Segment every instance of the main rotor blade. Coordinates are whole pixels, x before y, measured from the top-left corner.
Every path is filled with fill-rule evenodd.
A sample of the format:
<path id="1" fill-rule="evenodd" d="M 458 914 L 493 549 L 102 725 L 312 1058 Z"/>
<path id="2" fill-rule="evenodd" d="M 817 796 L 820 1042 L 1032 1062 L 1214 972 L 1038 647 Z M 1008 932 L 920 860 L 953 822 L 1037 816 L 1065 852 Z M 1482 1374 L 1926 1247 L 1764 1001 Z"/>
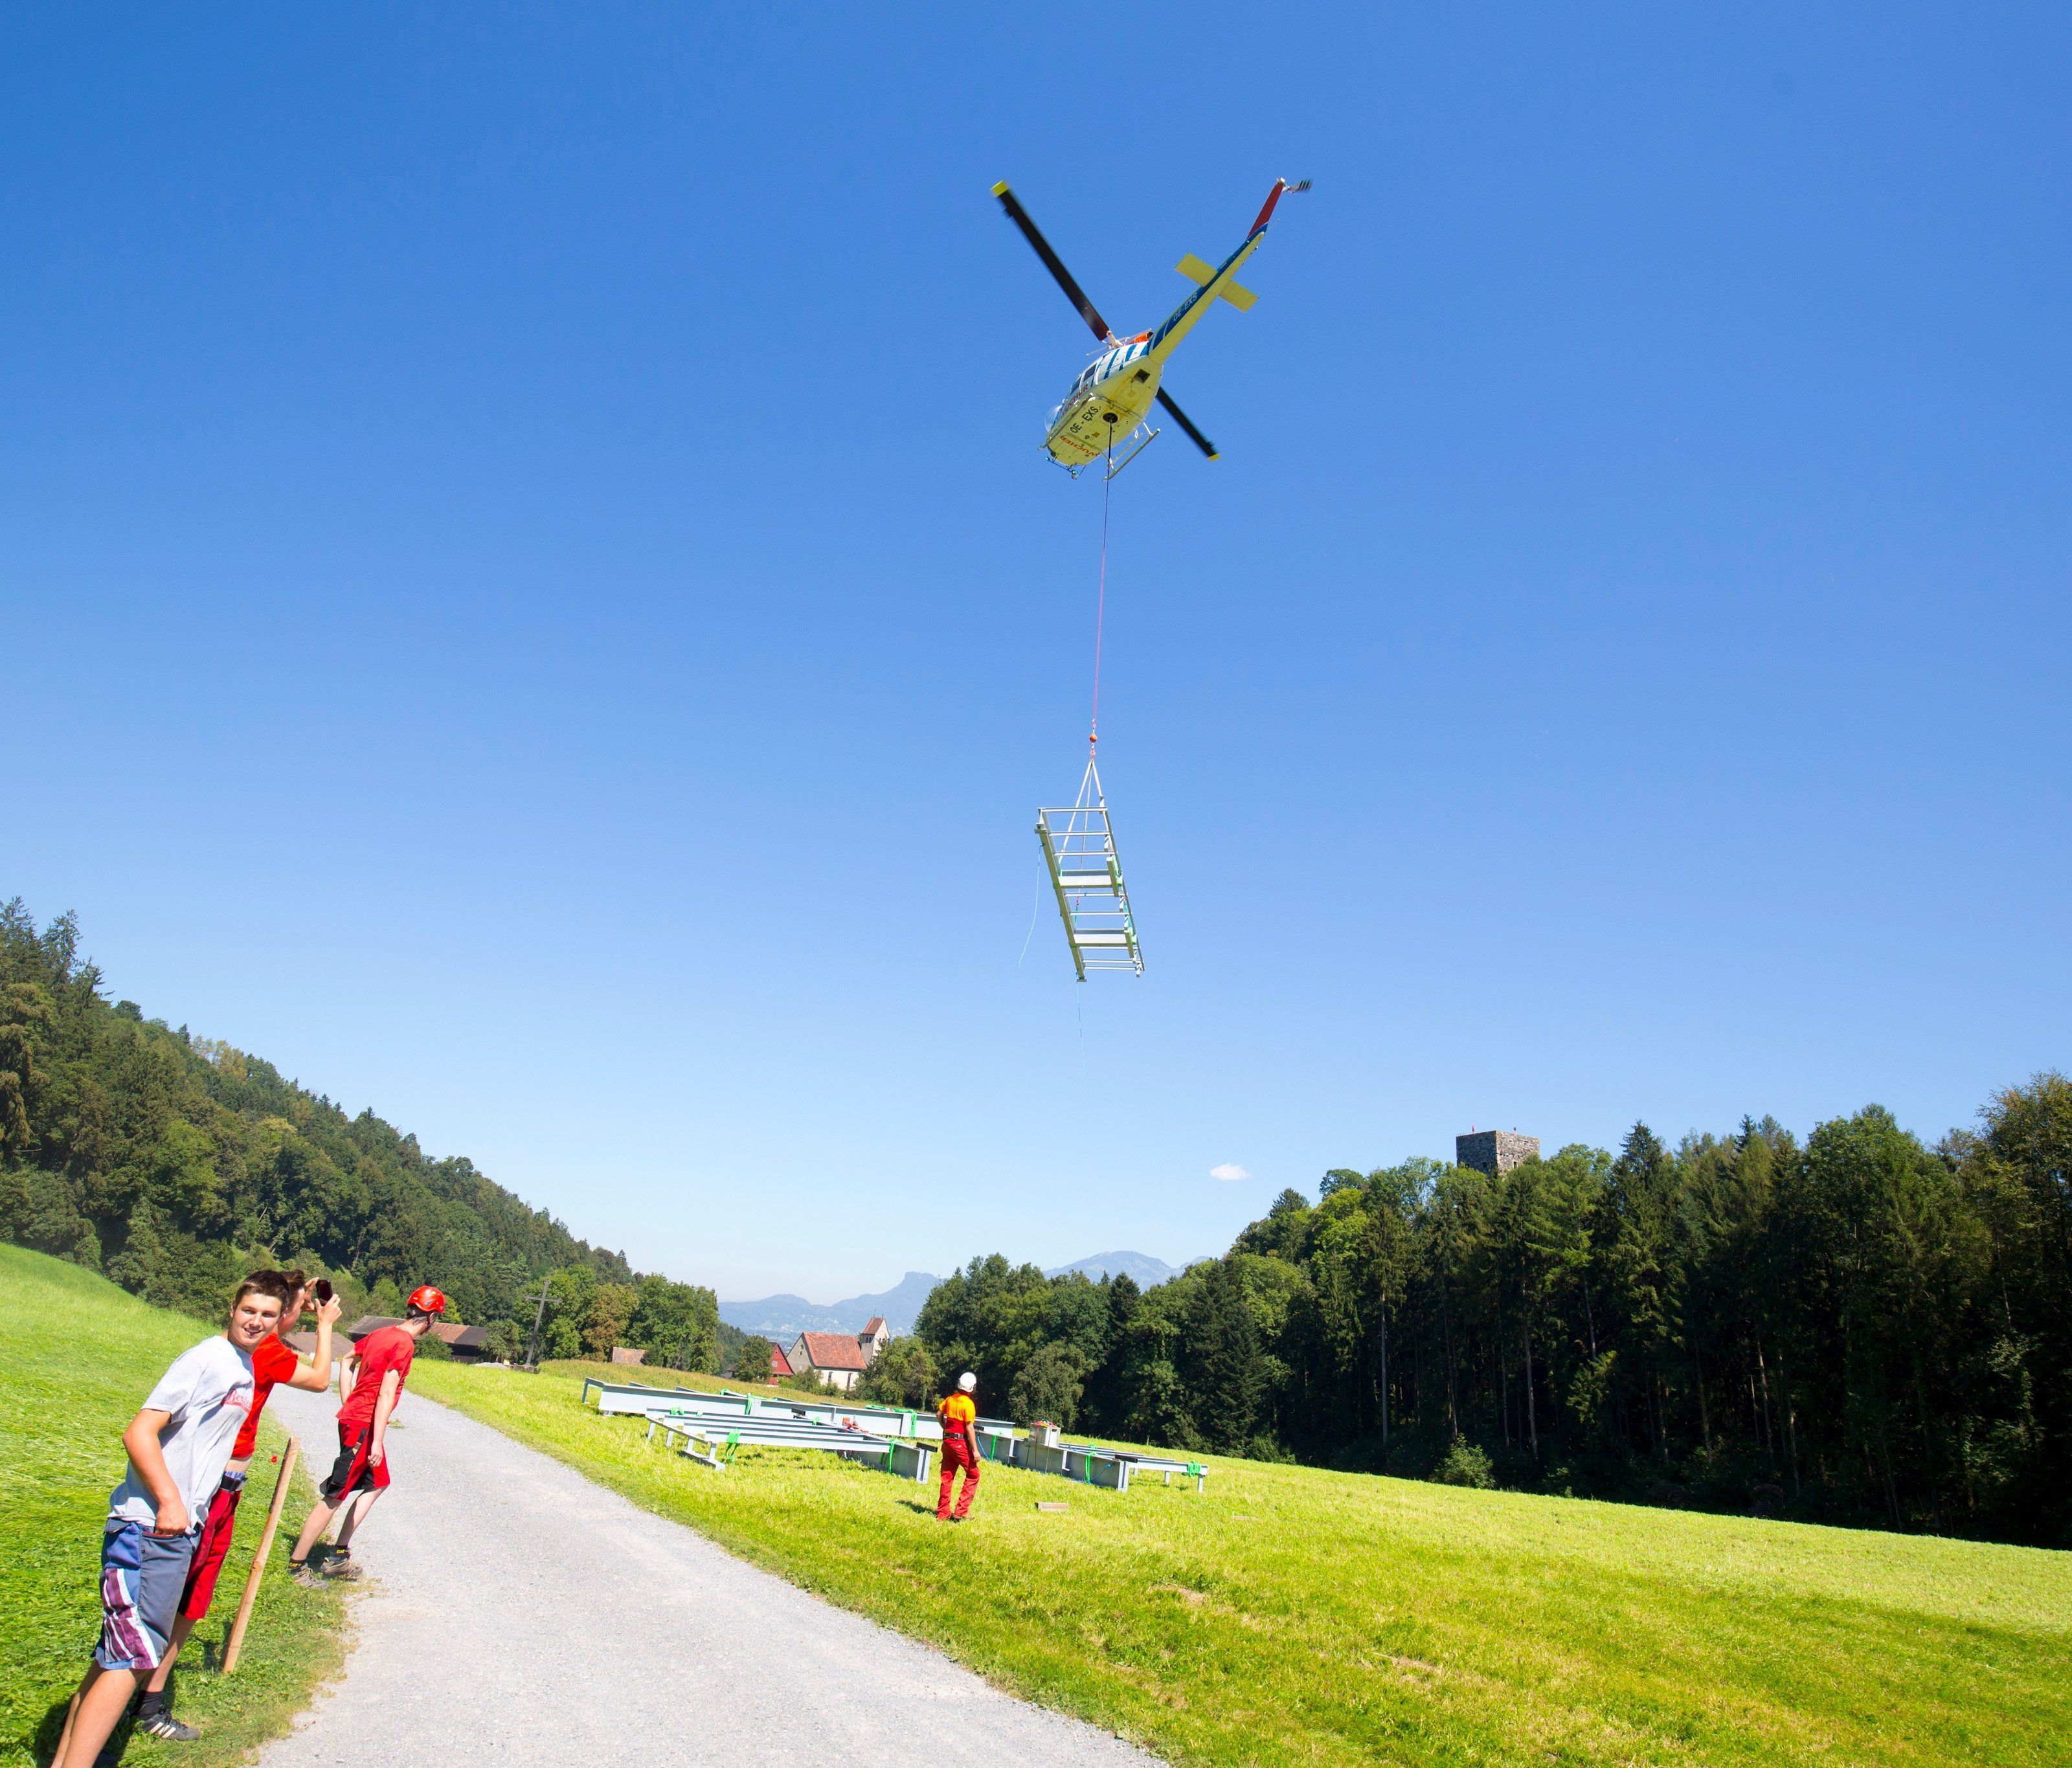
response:
<path id="1" fill-rule="evenodd" d="M 1167 392 L 1161 386 L 1157 395 L 1157 399 L 1207 458 L 1213 460 L 1219 458 L 1219 450 L 1188 417 Z"/>
<path id="2" fill-rule="evenodd" d="M 1007 184 L 1002 181 L 993 188 L 1007 216 L 1021 231 L 1100 341 L 1105 343 L 1112 339 L 1112 331 L 1031 220 Z"/>

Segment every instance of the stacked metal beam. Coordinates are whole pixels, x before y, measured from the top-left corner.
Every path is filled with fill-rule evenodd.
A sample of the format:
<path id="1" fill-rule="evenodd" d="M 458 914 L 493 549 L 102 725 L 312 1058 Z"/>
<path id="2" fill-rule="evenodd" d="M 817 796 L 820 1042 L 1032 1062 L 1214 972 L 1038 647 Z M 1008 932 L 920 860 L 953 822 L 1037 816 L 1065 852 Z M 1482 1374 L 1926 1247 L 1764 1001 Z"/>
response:
<path id="1" fill-rule="evenodd" d="M 684 1438 L 680 1453 L 722 1470 L 734 1448 L 745 1445 L 813 1448 L 859 1458 L 881 1459 L 887 1471 L 925 1482 L 941 1425 L 927 1413 L 775 1394 L 758 1395 L 689 1389 L 663 1389 L 589 1378 L 582 1392 L 586 1404 L 594 1388 L 600 1413 L 641 1416 L 648 1419 L 648 1441 L 660 1429 L 667 1445 Z M 1175 1473 L 1194 1480 L 1198 1493 L 1205 1491 L 1207 1469 L 1198 1462 L 1096 1445 L 1042 1440 L 1022 1433 L 1008 1421 L 980 1418 L 975 1422 L 977 1445 L 985 1459 L 1121 1492 L 1128 1490 L 1133 1474 L 1159 1473 L 1169 1487 Z"/>
<path id="2" fill-rule="evenodd" d="M 806 1409 L 757 1404 L 758 1396 L 681 1389 L 663 1390 L 587 1380 L 583 1397 L 597 1388 L 601 1413 L 646 1416 L 648 1441 L 660 1430 L 669 1448 L 683 1438 L 679 1453 L 722 1471 L 743 1445 L 812 1449 L 878 1462 L 898 1476 L 925 1482 L 934 1450 L 931 1443 L 916 1438 L 902 1439 L 866 1429 L 855 1421 L 806 1415 Z"/>
<path id="3" fill-rule="evenodd" d="M 1200 1462 L 1128 1450 L 1104 1449 L 1091 1443 L 1046 1442 L 1032 1436 L 1016 1434 L 1013 1426 L 1001 1421 L 978 1420 L 977 1438 L 980 1453 L 986 1459 L 1118 1491 L 1128 1491 L 1133 1473 L 1160 1473 L 1169 1487 L 1174 1473 L 1194 1480 L 1198 1493 L 1205 1491 L 1207 1469 Z"/>
<path id="4" fill-rule="evenodd" d="M 940 1423 L 931 1413 L 838 1400 L 816 1400 L 787 1392 L 753 1394 L 676 1388 L 664 1389 L 590 1378 L 585 1382 L 583 1400 L 586 1404 L 595 1390 L 598 1409 L 603 1413 L 648 1414 L 659 1400 L 668 1399 L 745 1416 L 787 1416 L 905 1438 L 939 1441 Z"/>

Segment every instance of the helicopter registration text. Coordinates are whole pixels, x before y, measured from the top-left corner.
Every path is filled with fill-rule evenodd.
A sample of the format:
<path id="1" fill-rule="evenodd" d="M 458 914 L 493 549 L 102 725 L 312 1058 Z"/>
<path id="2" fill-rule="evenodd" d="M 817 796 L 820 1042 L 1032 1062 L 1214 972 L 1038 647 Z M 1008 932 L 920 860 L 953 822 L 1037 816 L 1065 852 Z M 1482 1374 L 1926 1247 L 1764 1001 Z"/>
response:
<path id="1" fill-rule="evenodd" d="M 1157 393 L 1161 364 L 1149 355 L 1151 343 L 1147 334 L 1116 347 L 1096 359 L 1075 380 L 1066 399 L 1052 415 L 1045 447 L 1059 463 L 1075 469 L 1101 457 L 1113 443 L 1118 444 L 1142 424 Z"/>

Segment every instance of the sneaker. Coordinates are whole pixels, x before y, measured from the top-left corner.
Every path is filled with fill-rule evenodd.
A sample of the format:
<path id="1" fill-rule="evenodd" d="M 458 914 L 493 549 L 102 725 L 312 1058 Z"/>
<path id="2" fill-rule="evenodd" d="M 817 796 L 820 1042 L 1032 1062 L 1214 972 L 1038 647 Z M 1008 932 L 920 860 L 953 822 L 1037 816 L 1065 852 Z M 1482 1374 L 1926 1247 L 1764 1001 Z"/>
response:
<path id="1" fill-rule="evenodd" d="M 290 1575 L 294 1582 L 305 1589 L 315 1589 L 323 1587 L 323 1579 L 315 1568 L 306 1560 L 301 1563 L 290 1562 Z"/>
<path id="2" fill-rule="evenodd" d="M 363 1569 L 352 1559 L 348 1552 L 335 1552 L 327 1556 L 323 1565 L 321 1574 L 323 1578 L 335 1581 L 356 1581 L 364 1576 Z"/>
<path id="3" fill-rule="evenodd" d="M 169 1709 L 161 1708 L 152 1713 L 140 1717 L 137 1729 L 154 1737 L 165 1741 L 193 1741 L 202 1735 L 199 1730 L 175 1719 Z"/>

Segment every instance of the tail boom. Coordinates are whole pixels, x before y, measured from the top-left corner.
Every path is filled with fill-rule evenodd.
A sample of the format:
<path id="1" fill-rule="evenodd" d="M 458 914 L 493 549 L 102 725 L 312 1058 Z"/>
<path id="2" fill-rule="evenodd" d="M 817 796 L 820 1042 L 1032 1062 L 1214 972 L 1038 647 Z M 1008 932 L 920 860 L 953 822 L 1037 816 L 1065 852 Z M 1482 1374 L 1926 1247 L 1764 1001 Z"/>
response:
<path id="1" fill-rule="evenodd" d="M 1220 297 L 1240 310 L 1248 310 L 1256 298 L 1234 281 L 1236 273 L 1260 242 L 1281 195 L 1309 189 L 1309 179 L 1293 184 L 1278 179 L 1243 244 L 1212 273 L 1205 277 L 1199 273 L 1207 269 L 1190 256 L 1178 268 L 1198 286 L 1151 335 L 1150 357 L 1161 365 L 1213 301 Z"/>
<path id="2" fill-rule="evenodd" d="M 1309 190 L 1312 180 L 1305 179 L 1292 185 L 1285 179 L 1277 179 L 1247 237 L 1255 239 L 1265 230 L 1268 224 L 1278 201 L 1284 193 L 1298 193 Z"/>

